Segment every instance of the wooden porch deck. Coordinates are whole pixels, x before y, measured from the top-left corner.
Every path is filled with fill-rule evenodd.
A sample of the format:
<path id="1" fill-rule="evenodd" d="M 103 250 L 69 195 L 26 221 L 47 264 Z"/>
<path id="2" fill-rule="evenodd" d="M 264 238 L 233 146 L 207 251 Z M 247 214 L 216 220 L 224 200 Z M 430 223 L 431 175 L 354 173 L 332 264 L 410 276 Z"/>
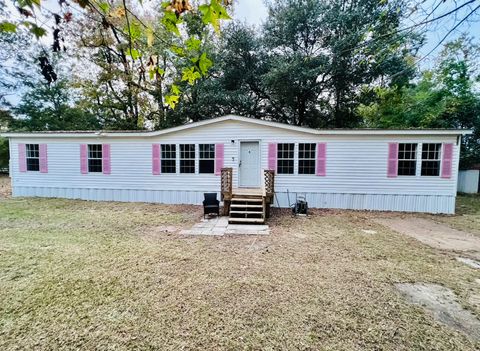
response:
<path id="1" fill-rule="evenodd" d="M 234 188 L 232 189 L 232 193 L 235 197 L 235 195 L 241 195 L 250 196 L 250 195 L 254 196 L 258 195 L 261 196 L 263 195 L 263 191 L 262 188 Z"/>

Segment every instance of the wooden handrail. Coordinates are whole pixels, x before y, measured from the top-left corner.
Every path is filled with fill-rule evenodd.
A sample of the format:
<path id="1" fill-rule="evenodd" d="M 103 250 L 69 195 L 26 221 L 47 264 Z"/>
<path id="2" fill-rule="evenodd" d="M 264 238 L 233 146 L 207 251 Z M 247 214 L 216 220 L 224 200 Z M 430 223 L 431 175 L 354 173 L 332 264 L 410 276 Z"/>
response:
<path id="1" fill-rule="evenodd" d="M 263 184 L 265 196 L 269 197 L 273 196 L 274 192 L 274 180 L 275 174 L 273 170 L 264 170 L 264 184 Z"/>
<path id="2" fill-rule="evenodd" d="M 222 168 L 221 171 L 221 194 L 222 200 L 229 200 L 232 198 L 233 176 L 233 169 L 231 168 Z"/>

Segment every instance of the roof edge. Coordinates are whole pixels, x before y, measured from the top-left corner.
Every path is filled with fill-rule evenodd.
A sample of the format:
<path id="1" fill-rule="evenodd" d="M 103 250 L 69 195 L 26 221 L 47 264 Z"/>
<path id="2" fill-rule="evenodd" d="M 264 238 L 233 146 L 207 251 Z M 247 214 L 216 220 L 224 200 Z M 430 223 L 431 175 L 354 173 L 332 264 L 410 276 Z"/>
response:
<path id="1" fill-rule="evenodd" d="M 10 138 L 102 138 L 106 137 L 117 138 L 122 138 L 153 137 L 216 123 L 230 120 L 250 123 L 300 132 L 317 135 L 470 135 L 474 131 L 465 129 L 316 129 L 291 125 L 272 121 L 268 121 L 252 118 L 233 115 L 224 116 L 190 123 L 180 126 L 165 129 L 157 131 L 122 131 L 118 132 L 112 131 L 88 131 L 56 132 L 52 131 L 46 132 L 12 132 L 0 133 L 0 136 Z"/>

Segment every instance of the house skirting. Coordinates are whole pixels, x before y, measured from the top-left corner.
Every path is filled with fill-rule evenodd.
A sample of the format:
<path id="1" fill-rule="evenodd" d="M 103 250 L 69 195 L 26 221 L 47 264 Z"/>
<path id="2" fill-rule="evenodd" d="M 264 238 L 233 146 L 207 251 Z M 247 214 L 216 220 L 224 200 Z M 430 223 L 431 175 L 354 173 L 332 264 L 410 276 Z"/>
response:
<path id="1" fill-rule="evenodd" d="M 342 193 L 325 193 L 315 192 L 307 193 L 299 192 L 298 195 L 305 195 L 310 208 L 328 208 L 362 210 L 396 211 L 453 214 L 455 210 L 455 196 L 447 195 L 416 195 L 394 194 L 364 194 Z M 14 186 L 12 192 L 14 197 L 46 197 L 76 199 L 100 201 L 141 202 L 172 204 L 191 204 L 200 205 L 203 200 L 203 193 L 212 191 L 164 190 L 132 189 L 77 188 L 43 187 Z M 273 207 L 286 207 L 295 202 L 296 192 L 276 192 Z"/>

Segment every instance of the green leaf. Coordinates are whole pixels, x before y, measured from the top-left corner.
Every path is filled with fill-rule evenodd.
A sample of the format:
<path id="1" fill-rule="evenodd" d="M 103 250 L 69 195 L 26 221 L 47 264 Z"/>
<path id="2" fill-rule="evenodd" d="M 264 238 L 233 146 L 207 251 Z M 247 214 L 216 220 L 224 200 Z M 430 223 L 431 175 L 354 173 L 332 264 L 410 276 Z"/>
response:
<path id="1" fill-rule="evenodd" d="M 178 103 L 180 97 L 177 95 L 166 95 L 165 98 L 165 103 L 172 109 L 174 109 L 175 108 L 177 103 Z"/>
<path id="2" fill-rule="evenodd" d="M 125 34 L 130 35 L 130 38 L 133 40 L 131 41 L 135 41 L 141 37 L 142 33 L 141 28 L 139 23 L 135 21 L 131 21 L 130 24 L 130 26 L 125 26 L 124 30 Z"/>
<path id="3" fill-rule="evenodd" d="M 19 8 L 29 7 L 32 9 L 34 9 L 34 5 L 36 5 L 38 7 L 42 6 L 41 5 L 41 0 L 18 0 L 17 3 Z"/>
<path id="4" fill-rule="evenodd" d="M 173 44 L 170 48 L 172 52 L 173 52 L 179 56 L 185 56 L 185 52 L 183 48 L 179 46 L 174 45 Z"/>
<path id="5" fill-rule="evenodd" d="M 206 53 L 203 53 L 200 57 L 199 62 L 198 60 L 198 65 L 200 69 L 201 74 L 204 75 L 207 73 L 209 68 L 212 67 L 213 63 L 210 59 L 207 58 Z"/>
<path id="6" fill-rule="evenodd" d="M 227 12 L 225 8 L 215 0 L 211 0 L 210 5 L 206 4 L 199 6 L 199 9 L 202 14 L 202 19 L 205 24 L 211 24 L 217 33 L 220 31 L 220 24 L 219 20 L 227 20 L 231 19 Z"/>
<path id="7" fill-rule="evenodd" d="M 98 4 L 99 7 L 103 13 L 107 14 L 109 12 L 110 8 L 110 6 L 108 2 L 102 2 Z"/>
<path id="8" fill-rule="evenodd" d="M 146 28 L 147 43 L 148 47 L 152 47 L 154 42 L 154 34 L 153 30 L 150 26 Z"/>
<path id="9" fill-rule="evenodd" d="M 134 60 L 138 59 L 141 56 L 138 50 L 133 48 L 131 50 L 129 47 L 126 51 L 126 55 L 131 56 L 133 60 Z"/>
<path id="10" fill-rule="evenodd" d="M 166 72 L 162 69 L 158 67 L 149 70 L 149 74 L 150 80 L 153 80 L 155 78 L 155 74 L 159 74 L 161 76 Z"/>
<path id="11" fill-rule="evenodd" d="M 15 33 L 17 28 L 15 24 L 9 22 L 3 21 L 4 22 L 0 22 L 0 32 L 6 32 Z"/>
<path id="12" fill-rule="evenodd" d="M 188 84 L 192 85 L 195 84 L 195 81 L 200 78 L 202 77 L 200 73 L 196 71 L 195 72 L 195 67 L 191 67 L 189 68 L 184 68 L 182 72 L 182 81 L 188 81 Z"/>
<path id="13" fill-rule="evenodd" d="M 196 38 L 192 36 L 185 42 L 188 49 L 188 50 L 197 51 L 200 49 L 201 44 L 201 40 L 197 39 Z"/>
<path id="14" fill-rule="evenodd" d="M 46 30 L 44 28 L 40 27 L 35 24 L 31 23 L 31 25 L 30 32 L 36 36 L 37 38 L 37 39 L 45 35 L 46 34 Z"/>
<path id="15" fill-rule="evenodd" d="M 180 95 L 181 91 L 179 87 L 177 85 L 173 84 L 172 83 L 171 89 L 172 93 L 176 95 Z"/>
<path id="16" fill-rule="evenodd" d="M 182 23 L 181 19 L 177 18 L 176 14 L 173 12 L 169 11 L 165 11 L 163 16 L 161 22 L 169 32 L 171 32 L 177 35 L 178 36 L 180 36 L 180 32 L 177 26 L 178 24 Z"/>

